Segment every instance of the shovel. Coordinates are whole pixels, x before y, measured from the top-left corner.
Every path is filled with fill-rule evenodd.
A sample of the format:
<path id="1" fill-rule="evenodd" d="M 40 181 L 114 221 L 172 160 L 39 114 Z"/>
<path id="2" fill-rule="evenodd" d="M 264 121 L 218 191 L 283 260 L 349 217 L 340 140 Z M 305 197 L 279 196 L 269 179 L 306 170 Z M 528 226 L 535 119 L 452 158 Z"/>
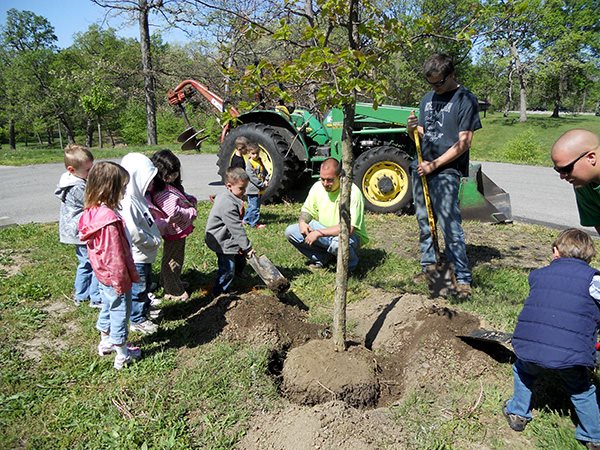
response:
<path id="1" fill-rule="evenodd" d="M 424 174 L 421 178 L 431 237 L 433 242 L 436 260 L 435 269 L 426 271 L 429 291 L 432 298 L 440 296 L 447 297 L 455 292 L 456 281 L 453 269 L 451 263 L 446 261 L 442 261 L 440 252 L 435 219 L 428 187 L 427 179 Z M 418 130 L 414 130 L 414 139 L 419 163 L 423 163 L 423 159 Z"/>
<path id="2" fill-rule="evenodd" d="M 289 281 L 284 277 L 276 266 L 264 255 L 258 257 L 254 254 L 248 258 L 248 262 L 250 265 L 265 283 L 268 289 L 277 295 L 280 295 L 284 293 L 289 289 L 290 285 Z"/>

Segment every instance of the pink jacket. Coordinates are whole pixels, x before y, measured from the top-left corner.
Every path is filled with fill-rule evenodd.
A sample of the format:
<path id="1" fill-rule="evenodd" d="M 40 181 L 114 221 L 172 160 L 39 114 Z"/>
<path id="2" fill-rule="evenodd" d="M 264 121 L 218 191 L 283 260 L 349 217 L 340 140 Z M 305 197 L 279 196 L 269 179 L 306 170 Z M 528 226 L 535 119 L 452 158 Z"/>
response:
<path id="1" fill-rule="evenodd" d="M 104 205 L 85 209 L 79 221 L 80 238 L 87 246 L 89 259 L 95 274 L 101 284 L 114 288 L 117 293 L 122 294 L 131 290 L 133 282 L 139 282 L 140 278 L 136 270 L 131 251 L 131 246 L 127 237 L 124 220 L 113 210 Z"/>
<path id="2" fill-rule="evenodd" d="M 164 190 L 152 194 L 152 200 L 154 205 L 168 217 L 172 217 L 171 221 L 165 232 L 161 232 L 165 240 L 173 240 L 185 238 L 194 230 L 193 223 L 197 216 L 197 212 L 196 207 L 197 201 L 195 197 L 183 193 L 171 185 L 167 184 Z"/>

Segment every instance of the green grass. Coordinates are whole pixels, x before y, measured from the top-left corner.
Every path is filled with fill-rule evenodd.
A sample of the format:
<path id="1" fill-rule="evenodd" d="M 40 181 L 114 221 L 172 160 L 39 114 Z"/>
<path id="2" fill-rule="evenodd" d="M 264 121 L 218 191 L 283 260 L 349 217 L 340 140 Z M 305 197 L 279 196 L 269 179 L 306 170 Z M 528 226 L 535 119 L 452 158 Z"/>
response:
<path id="1" fill-rule="evenodd" d="M 30 145 L 18 144 L 16 150 L 10 150 L 8 145 L 4 144 L 0 149 L 0 165 L 15 166 L 20 166 L 34 164 L 57 163 L 62 163 L 64 156 L 63 150 L 58 147 L 49 148 L 46 146 L 41 147 Z M 194 154 L 198 152 L 194 151 L 184 151 L 180 150 L 180 144 L 164 144 L 166 145 L 148 146 L 135 146 L 115 148 L 107 147 L 102 148 L 96 147 L 90 148 L 96 160 L 105 159 L 120 158 L 131 152 L 140 152 L 149 156 L 160 149 L 168 148 L 179 154 Z M 218 145 L 202 145 L 202 153 L 218 153 Z"/>
<path id="2" fill-rule="evenodd" d="M 76 308 L 69 303 L 76 260 L 72 247 L 59 244 L 56 224 L 11 226 L 0 230 L 0 325 L 3 343 L 0 350 L 0 448 L 179 448 L 232 449 L 247 430 L 250 414 L 271 410 L 279 402 L 276 383 L 267 373 L 269 354 L 266 348 L 231 343 L 219 338 L 200 342 L 187 319 L 193 309 L 205 303 L 204 292 L 214 276 L 217 258 L 203 245 L 203 231 L 210 205 L 201 202 L 196 231 L 187 239 L 185 275 L 197 289 L 189 305 L 174 305 L 178 312 L 164 321 L 158 334 L 143 338 L 131 334 L 132 343 L 142 344 L 145 354 L 139 363 L 119 373 L 112 369 L 112 358 L 99 358 L 95 353 L 98 337 L 94 326 L 98 312 L 84 306 Z M 485 387 L 485 398 L 475 413 L 467 413 L 480 390 L 479 381 L 466 379 L 447 387 L 448 397 L 438 401 L 433 392 L 417 391 L 391 410 L 409 437 L 410 448 L 452 448 L 458 442 L 486 442 L 487 427 L 507 427 L 499 413 L 501 400 L 510 394 L 512 383 L 509 365 L 501 365 L 493 383 Z M 250 230 L 250 237 L 259 253 L 266 253 L 292 282 L 292 292 L 309 307 L 310 321 L 330 324 L 335 273 L 331 270 L 314 273 L 306 269 L 300 255 L 286 242 L 283 233 L 286 225 L 296 220 L 299 204 L 265 206 L 262 213 L 269 227 L 265 230 Z M 413 221 L 390 215 L 383 219 L 367 216 L 373 240 L 363 252 L 363 264 L 349 282 L 348 301 L 353 303 L 366 297 L 374 286 L 395 293 L 426 293 L 410 279 L 419 270 L 418 255 L 403 258 L 389 250 L 385 230 L 416 226 Z M 516 268 L 491 269 L 483 265 L 474 269 L 475 290 L 472 302 L 456 304 L 456 308 L 476 312 L 494 327 L 510 331 L 527 293 L 527 270 Z M 573 425 L 565 414 L 545 409 L 523 436 L 529 448 L 574 448 Z M 513 224 L 514 234 L 549 241 L 557 232 L 542 227 Z M 50 343 L 37 361 L 26 355 L 31 345 L 40 340 Z M 503 433 L 495 433 L 489 444 L 495 448 L 507 448 Z M 249 290 L 259 279 L 254 275 L 237 285 Z M 8 275 L 16 265 L 19 272 Z"/>
<path id="3" fill-rule="evenodd" d="M 530 114 L 524 123 L 519 122 L 518 114 L 511 113 L 506 119 L 501 113 L 493 113 L 482 119 L 482 128 L 474 134 L 471 153 L 471 158 L 475 160 L 518 163 L 525 164 L 548 166 L 552 165 L 549 155 L 551 147 L 561 134 L 573 128 L 584 128 L 600 134 L 600 117 L 588 115 L 579 115 L 563 114 L 557 119 L 550 118 L 549 113 L 545 115 Z"/>

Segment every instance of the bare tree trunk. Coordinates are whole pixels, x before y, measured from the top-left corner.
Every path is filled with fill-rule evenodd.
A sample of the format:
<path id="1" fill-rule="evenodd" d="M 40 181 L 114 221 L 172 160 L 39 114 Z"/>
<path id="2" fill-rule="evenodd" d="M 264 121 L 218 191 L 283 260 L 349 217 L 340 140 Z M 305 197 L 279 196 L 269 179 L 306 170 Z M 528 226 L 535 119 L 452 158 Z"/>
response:
<path id="1" fill-rule="evenodd" d="M 508 77 L 508 83 L 507 98 L 505 108 L 503 115 L 504 117 L 508 117 L 510 109 L 512 105 L 513 101 L 512 95 L 513 91 L 513 78 L 514 68 L 511 67 Z"/>
<path id="2" fill-rule="evenodd" d="M 35 131 L 35 133 L 38 143 L 39 146 L 42 146 L 43 145 L 41 137 L 42 136 L 38 133 L 40 132 Z"/>
<path id="3" fill-rule="evenodd" d="M 526 109 L 527 105 L 526 96 L 525 69 L 521 63 L 517 48 L 515 43 L 513 42 L 510 47 L 511 52 L 515 66 L 519 82 L 519 121 L 523 122 L 527 121 Z"/>
<path id="4" fill-rule="evenodd" d="M 16 136 L 14 120 L 11 117 L 9 120 L 9 147 L 12 151 L 16 149 Z"/>
<path id="5" fill-rule="evenodd" d="M 62 136 L 61 125 L 59 121 L 57 124 L 58 133 L 59 137 L 59 142 L 61 150 L 62 149 L 64 148 L 63 144 L 63 140 Z"/>
<path id="6" fill-rule="evenodd" d="M 112 147 L 114 148 L 115 146 L 115 142 L 113 134 L 111 129 L 108 125 L 107 127 L 107 132 L 108 132 Z"/>
<path id="7" fill-rule="evenodd" d="M 99 147 L 99 148 L 103 148 L 102 133 L 101 123 L 99 119 L 97 122 L 98 135 Z"/>
<path id="8" fill-rule="evenodd" d="M 138 0 L 139 16 L 140 40 L 143 73 L 144 75 L 144 86 L 146 110 L 147 138 L 148 145 L 157 145 L 156 109 L 155 90 L 155 83 L 152 64 L 150 38 L 148 15 L 149 11 L 147 0 Z"/>
<path id="9" fill-rule="evenodd" d="M 88 116 L 86 124 L 86 145 L 89 149 L 93 146 L 93 142 L 94 128 L 92 120 Z"/>
<path id="10" fill-rule="evenodd" d="M 52 129 L 49 127 L 48 126 L 46 130 L 47 140 L 47 146 L 50 147 L 52 146 L 53 142 Z"/>
<path id="11" fill-rule="evenodd" d="M 64 127 L 67 135 L 67 138 L 68 144 L 75 144 L 75 139 L 73 131 L 70 125 L 63 114 L 60 114 L 58 117 L 60 121 Z"/>

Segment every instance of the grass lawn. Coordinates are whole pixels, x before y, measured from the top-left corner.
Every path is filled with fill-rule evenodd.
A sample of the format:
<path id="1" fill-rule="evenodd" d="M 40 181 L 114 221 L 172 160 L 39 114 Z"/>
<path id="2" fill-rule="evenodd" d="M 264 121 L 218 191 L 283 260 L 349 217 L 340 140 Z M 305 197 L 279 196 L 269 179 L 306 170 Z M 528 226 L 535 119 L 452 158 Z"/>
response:
<path id="1" fill-rule="evenodd" d="M 546 114 L 530 114 L 524 123 L 519 122 L 518 114 L 511 113 L 506 119 L 501 113 L 493 113 L 482 119 L 482 128 L 474 134 L 471 153 L 471 159 L 483 161 L 509 162 L 513 163 L 548 166 L 552 165 L 549 155 L 552 145 L 564 132 L 574 128 L 584 128 L 600 134 L 600 117 L 589 115 L 579 115 L 563 114 L 560 118 L 554 119 L 549 117 L 550 113 Z"/>
<path id="2" fill-rule="evenodd" d="M 0 326 L 3 332 L 0 371 L 0 448 L 183 448 L 232 449 L 247 430 L 250 414 L 271 411 L 280 403 L 276 381 L 268 375 L 269 354 L 265 348 L 230 342 L 218 337 L 206 342 L 198 342 L 188 326 L 187 318 L 207 302 L 204 294 L 216 271 L 216 258 L 203 244 L 203 231 L 210 205 L 201 202 L 196 231 L 188 238 L 184 276 L 196 287 L 189 303 L 165 305 L 168 313 L 156 336 L 129 335 L 132 342 L 143 346 L 144 359 L 119 373 L 112 368 L 112 357 L 100 358 L 95 353 L 98 337 L 94 328 L 97 312 L 86 306 L 74 307 L 70 300 L 76 259 L 72 247 L 59 244 L 56 224 L 13 226 L 0 229 Z M 549 260 L 549 245 L 557 231 L 538 226 L 516 224 L 500 228 L 479 224 L 466 224 L 467 238 L 477 242 L 471 250 L 495 255 L 488 237 L 494 236 L 507 252 L 498 250 L 497 259 L 477 256 L 474 269 L 474 299 L 451 307 L 479 314 L 495 328 L 511 332 L 526 293 L 531 247 L 538 248 L 542 259 Z M 513 448 L 510 432 L 499 411 L 502 399 L 510 395 L 512 384 L 510 365 L 503 364 L 493 376 L 499 381 L 481 386 L 478 380 L 467 380 L 454 395 L 477 397 L 481 389 L 483 401 L 466 417 L 449 419 L 445 410 L 436 410 L 430 393 L 417 391 L 392 410 L 399 427 L 404 427 L 413 448 L 460 448 L 468 442 L 470 448 Z M 425 294 L 425 287 L 411 281 L 419 269 L 416 250 L 417 229 L 413 217 L 367 215 L 372 242 L 363 250 L 361 270 L 349 280 L 348 301 L 353 303 L 366 297 L 374 287 L 399 294 L 408 293 Z M 292 292 L 309 307 L 309 319 L 316 323 L 330 323 L 335 274 L 332 270 L 316 273 L 306 270 L 299 254 L 285 240 L 282 230 L 296 219 L 300 204 L 268 205 L 262 210 L 268 229 L 249 232 L 257 252 L 266 254 L 292 281 Z M 552 409 L 536 411 L 536 419 L 520 437 L 520 448 L 577 448 L 569 415 Z M 259 279 L 254 275 L 240 282 L 241 289 L 251 289 Z"/>

